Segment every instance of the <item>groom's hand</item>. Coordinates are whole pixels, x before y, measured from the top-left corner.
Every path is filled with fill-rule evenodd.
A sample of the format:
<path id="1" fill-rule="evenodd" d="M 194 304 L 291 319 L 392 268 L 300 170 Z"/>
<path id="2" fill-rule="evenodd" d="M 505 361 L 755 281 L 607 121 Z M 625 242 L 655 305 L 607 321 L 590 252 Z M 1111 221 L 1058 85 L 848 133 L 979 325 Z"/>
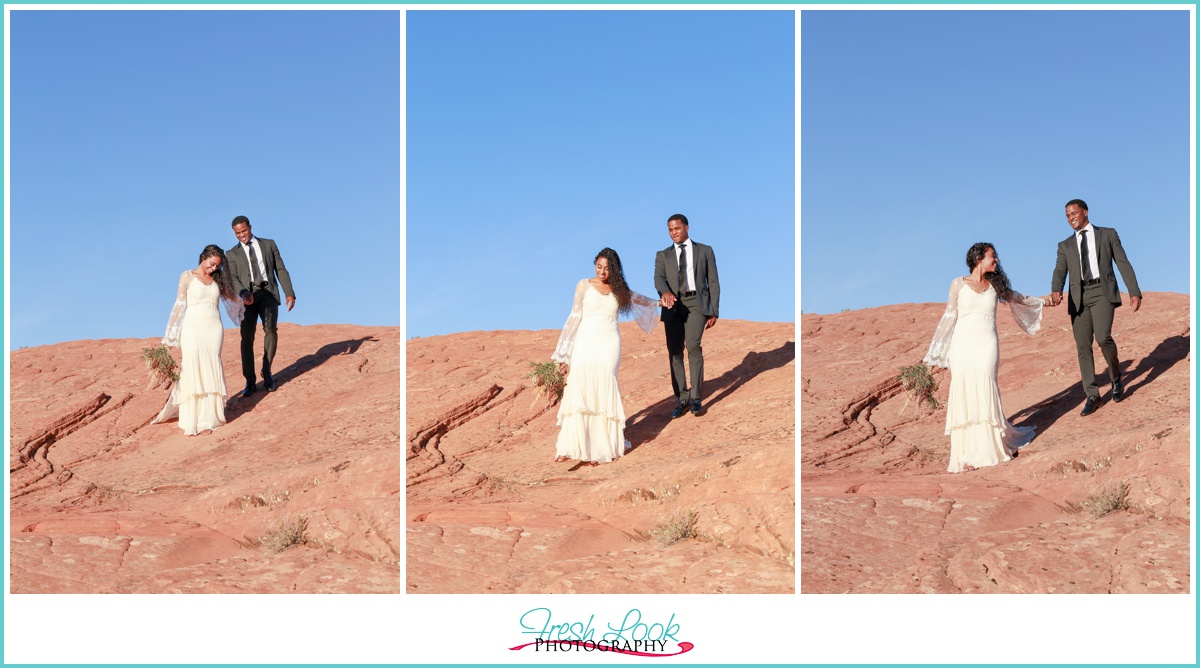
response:
<path id="1" fill-rule="evenodd" d="M 295 300 L 295 296 L 286 296 L 285 300 L 287 304 L 287 311 L 291 311 L 294 306 Z"/>
<path id="2" fill-rule="evenodd" d="M 706 318 L 705 329 L 707 330 L 715 325 L 718 318 L 717 316 L 707 316 Z"/>
<path id="3" fill-rule="evenodd" d="M 1058 291 L 1050 293 L 1051 301 L 1051 306 L 1056 306 L 1060 304 L 1062 300 L 1062 292 L 1056 292 Z"/>
<path id="4" fill-rule="evenodd" d="M 1132 311 L 1136 312 L 1140 307 L 1142 300 L 1141 296 L 1130 296 L 1130 303 Z"/>
<path id="5" fill-rule="evenodd" d="M 669 308 L 673 308 L 676 302 L 676 298 L 674 294 L 670 293 L 664 293 L 662 296 L 662 302 L 664 307 Z"/>

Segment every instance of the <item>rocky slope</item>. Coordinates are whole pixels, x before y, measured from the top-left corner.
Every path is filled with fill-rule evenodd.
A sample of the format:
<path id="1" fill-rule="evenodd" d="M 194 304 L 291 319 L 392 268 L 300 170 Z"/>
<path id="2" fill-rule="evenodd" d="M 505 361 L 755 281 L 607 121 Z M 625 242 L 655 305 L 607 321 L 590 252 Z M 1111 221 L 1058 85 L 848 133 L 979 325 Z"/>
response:
<path id="1" fill-rule="evenodd" d="M 146 389 L 147 377 L 140 351 L 158 340 L 87 340 L 19 350 L 12 353 L 10 450 L 12 591 L 16 593 L 171 592 L 399 592 L 399 329 L 337 325 L 283 326 L 275 365 L 279 391 L 234 400 L 226 410 L 228 424 L 207 436 L 185 437 L 175 422 L 149 425 L 168 395 L 165 389 Z M 229 391 L 242 390 L 237 330 L 225 331 L 223 361 Z M 308 541 L 275 552 L 288 528 Z"/>
<path id="2" fill-rule="evenodd" d="M 801 545 L 801 593 L 963 592 L 1182 593 L 1190 591 L 1190 312 L 1188 295 L 1148 292 L 1142 310 L 1118 309 L 1114 328 L 1128 397 L 1121 404 L 1107 402 L 1092 416 L 1079 416 L 1084 399 L 1066 307 L 1047 310 L 1044 328 L 1033 337 L 1021 333 L 1003 308 L 997 319 L 1000 333 L 1000 389 L 1007 415 L 1014 424 L 1036 426 L 1038 437 L 1011 462 L 967 473 L 946 474 L 950 438 L 944 435 L 945 412 L 908 402 L 895 378 L 901 367 L 921 361 L 944 304 L 906 304 L 831 315 L 803 315 L 801 325 Z M 1128 508 L 1098 518 L 1093 509 L 1125 487 Z M 938 371 L 939 399 L 945 400 L 950 373 Z M 1097 375 L 1105 379 L 1103 358 L 1097 352 Z"/>
<path id="3" fill-rule="evenodd" d="M 406 588 L 409 593 L 566 592 L 608 593 L 794 592 L 795 325 L 722 320 L 704 336 L 706 411 L 671 421 L 674 404 L 661 325 L 649 336 L 630 323 L 622 324 L 621 387 L 628 417 L 626 435 L 635 448 L 614 463 L 581 468 L 577 462 L 555 463 L 556 413 L 531 385 L 528 362 L 548 360 L 559 331 L 470 332 L 406 342 L 407 525 Z M 694 511 L 696 536 L 666 547 L 651 534 Z"/>

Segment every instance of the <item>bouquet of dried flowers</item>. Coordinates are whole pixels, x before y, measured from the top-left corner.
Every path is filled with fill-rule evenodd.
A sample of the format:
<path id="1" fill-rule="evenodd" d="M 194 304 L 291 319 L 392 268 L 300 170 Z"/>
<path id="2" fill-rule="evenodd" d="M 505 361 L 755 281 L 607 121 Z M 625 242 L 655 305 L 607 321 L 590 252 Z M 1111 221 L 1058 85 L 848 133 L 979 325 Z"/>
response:
<path id="1" fill-rule="evenodd" d="M 169 349 L 165 344 L 152 348 L 143 348 L 142 359 L 148 370 L 149 378 L 147 389 L 175 383 L 179 380 L 178 366 L 172 357 Z"/>
<path id="2" fill-rule="evenodd" d="M 550 406 L 557 404 L 561 399 L 564 391 L 566 379 L 565 369 L 566 365 L 552 361 L 542 363 L 530 362 L 531 371 L 530 375 L 537 389 L 531 408 L 541 396 L 546 395 Z"/>
<path id="3" fill-rule="evenodd" d="M 911 400 L 915 399 L 919 406 L 922 402 L 928 403 L 932 409 L 937 409 L 941 406 L 934 394 L 938 386 L 928 365 L 922 362 L 914 365 L 902 367 L 898 378 L 903 388 L 908 394 L 906 401 L 900 412 L 902 414 Z"/>

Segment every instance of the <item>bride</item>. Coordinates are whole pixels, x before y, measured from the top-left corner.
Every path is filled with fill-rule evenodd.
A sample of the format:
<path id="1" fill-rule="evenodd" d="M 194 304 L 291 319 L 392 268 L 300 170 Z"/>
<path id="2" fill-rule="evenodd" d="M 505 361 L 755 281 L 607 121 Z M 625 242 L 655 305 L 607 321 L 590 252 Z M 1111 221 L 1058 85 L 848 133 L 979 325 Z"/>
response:
<path id="1" fill-rule="evenodd" d="M 224 409 L 226 390 L 221 355 L 224 331 L 217 304 L 219 298 L 224 304 L 228 314 L 236 326 L 240 323 L 244 310 L 241 300 L 235 296 L 230 274 L 226 269 L 225 254 L 219 246 L 208 244 L 201 253 L 198 267 L 183 272 L 180 276 L 177 295 L 162 343 L 167 346 L 181 348 L 180 378 L 172 387 L 170 397 L 161 412 L 151 423 L 165 422 L 178 414 L 180 427 L 186 435 L 208 434 L 225 423 Z"/>
<path id="2" fill-rule="evenodd" d="M 965 259 L 971 274 L 953 279 L 945 312 L 939 323 L 924 361 L 931 366 L 948 367 L 951 372 L 945 433 L 951 437 L 949 472 L 969 471 L 1011 460 L 1019 448 L 1029 443 L 1034 437 L 1034 427 L 1014 427 L 1005 417 L 997 384 L 999 345 L 995 319 L 998 299 L 1007 303 L 1018 326 L 1030 336 L 1040 330 L 1042 307 L 1052 305 L 1049 298 L 1027 297 L 1013 290 L 991 243 L 976 243 L 969 250 Z"/>
<path id="3" fill-rule="evenodd" d="M 551 359 L 570 366 L 557 418 L 560 431 L 557 441 L 555 463 L 577 458 L 591 466 L 617 459 L 631 446 L 624 438 L 625 416 L 617 379 L 620 357 L 620 338 L 617 316 L 632 314 L 643 331 L 651 332 L 658 318 L 656 308 L 662 304 L 634 292 L 627 285 L 617 252 L 605 247 L 594 259 L 595 277 L 582 279 L 577 283 L 572 310 Z"/>

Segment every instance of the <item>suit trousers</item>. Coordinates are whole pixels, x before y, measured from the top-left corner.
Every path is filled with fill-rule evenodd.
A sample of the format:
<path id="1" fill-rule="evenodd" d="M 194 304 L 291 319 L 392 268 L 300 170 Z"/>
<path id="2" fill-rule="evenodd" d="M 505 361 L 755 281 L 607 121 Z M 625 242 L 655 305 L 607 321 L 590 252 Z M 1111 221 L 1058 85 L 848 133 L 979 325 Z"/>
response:
<path id="1" fill-rule="evenodd" d="M 240 334 L 242 369 L 247 384 L 253 384 L 256 380 L 254 360 L 254 343 L 258 321 L 261 319 L 264 333 L 264 350 L 262 366 L 262 374 L 264 378 L 272 375 L 271 365 L 275 355 L 277 343 L 277 327 L 279 303 L 268 289 L 258 289 L 253 292 L 253 304 L 246 306 L 244 318 L 241 324 Z"/>
<path id="2" fill-rule="evenodd" d="M 674 308 L 675 316 L 663 322 L 670 360 L 672 384 L 676 395 L 681 403 L 700 400 L 703 377 L 703 355 L 701 341 L 707 319 L 702 312 L 698 296 L 694 295 L 686 298 L 678 299 Z M 690 393 L 688 383 L 689 375 L 684 365 L 684 351 L 686 347 L 690 375 Z"/>
<path id="3" fill-rule="evenodd" d="M 1072 317 L 1072 327 L 1078 354 L 1078 360 L 1084 391 L 1088 397 L 1099 397 L 1099 390 L 1096 378 L 1092 345 L 1093 339 L 1099 346 L 1108 366 L 1108 374 L 1112 382 L 1120 381 L 1120 374 L 1117 347 L 1111 335 L 1111 329 L 1115 312 L 1115 305 L 1106 298 L 1101 283 L 1083 287 L 1081 311 Z"/>

